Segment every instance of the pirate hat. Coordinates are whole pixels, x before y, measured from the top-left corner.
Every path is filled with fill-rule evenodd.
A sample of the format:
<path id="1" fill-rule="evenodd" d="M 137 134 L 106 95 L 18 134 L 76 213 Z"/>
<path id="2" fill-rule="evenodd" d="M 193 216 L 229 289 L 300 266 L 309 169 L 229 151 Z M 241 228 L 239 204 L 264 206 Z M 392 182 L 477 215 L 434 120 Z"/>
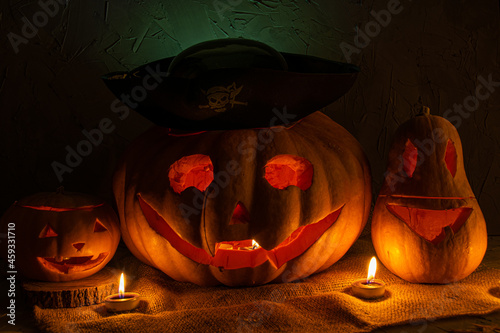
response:
<path id="1" fill-rule="evenodd" d="M 265 44 L 255 41 L 243 39 L 221 39 L 205 42 L 192 46 L 174 57 L 158 60 L 137 68 L 129 72 L 116 72 L 105 75 L 103 79 L 108 88 L 127 105 L 158 125 L 171 128 L 186 130 L 213 130 L 269 127 L 296 121 L 333 102 L 346 93 L 354 82 L 359 69 L 353 65 L 326 60 L 316 57 L 278 52 Z"/>

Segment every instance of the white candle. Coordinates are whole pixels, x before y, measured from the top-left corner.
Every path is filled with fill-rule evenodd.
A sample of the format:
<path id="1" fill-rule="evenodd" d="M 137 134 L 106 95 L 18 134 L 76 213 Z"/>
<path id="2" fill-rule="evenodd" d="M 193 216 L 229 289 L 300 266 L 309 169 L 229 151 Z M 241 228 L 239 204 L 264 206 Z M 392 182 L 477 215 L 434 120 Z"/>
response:
<path id="1" fill-rule="evenodd" d="M 352 283 L 352 289 L 353 295 L 359 298 L 368 299 L 375 299 L 383 297 L 385 294 L 385 283 L 381 280 L 375 278 L 376 268 L 377 264 L 375 256 L 371 258 L 367 278 L 358 280 Z"/>
<path id="2" fill-rule="evenodd" d="M 108 311 L 113 312 L 118 312 L 129 311 L 135 309 L 139 305 L 140 301 L 140 294 L 136 293 L 129 292 L 125 292 L 125 282 L 124 275 L 122 272 L 120 279 L 119 290 L 118 294 L 113 294 L 105 298 L 105 305 Z"/>

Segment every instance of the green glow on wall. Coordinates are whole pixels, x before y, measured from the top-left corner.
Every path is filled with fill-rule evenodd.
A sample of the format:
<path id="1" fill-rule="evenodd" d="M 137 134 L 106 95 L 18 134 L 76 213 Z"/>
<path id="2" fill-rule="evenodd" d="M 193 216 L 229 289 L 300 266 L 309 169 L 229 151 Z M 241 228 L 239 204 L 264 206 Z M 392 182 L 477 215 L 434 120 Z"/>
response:
<path id="1" fill-rule="evenodd" d="M 105 62 L 111 70 L 131 69 L 137 66 L 159 59 L 175 55 L 192 45 L 212 39 L 241 37 L 261 41 L 281 51 L 313 55 L 333 60 L 342 61 L 342 56 L 338 45 L 345 36 L 344 31 L 352 30 L 354 23 L 350 22 L 341 14 L 348 10 L 342 7 L 347 4 L 335 4 L 330 1 L 301 1 L 211 0 L 155 1 L 141 2 L 129 1 L 125 4 L 117 0 L 113 0 L 103 3 L 97 0 L 86 2 L 84 8 L 78 8 L 86 18 L 93 16 L 92 21 L 72 20 L 69 24 L 80 24 L 75 40 L 98 38 L 99 53 L 98 59 Z M 338 13 L 337 17 L 332 17 L 331 13 Z M 100 29 L 104 30 L 104 34 L 96 31 Z"/>

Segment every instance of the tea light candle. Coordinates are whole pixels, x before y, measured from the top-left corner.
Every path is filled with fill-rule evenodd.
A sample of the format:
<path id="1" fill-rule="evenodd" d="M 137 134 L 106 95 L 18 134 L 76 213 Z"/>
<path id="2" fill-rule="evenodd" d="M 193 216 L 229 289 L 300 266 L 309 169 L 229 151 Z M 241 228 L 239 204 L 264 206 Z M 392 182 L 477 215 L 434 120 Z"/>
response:
<path id="1" fill-rule="evenodd" d="M 129 311 L 135 309 L 139 305 L 140 301 L 140 294 L 136 293 L 129 292 L 125 292 L 124 275 L 122 272 L 120 279 L 119 290 L 119 294 L 113 294 L 105 298 L 104 302 L 107 310 L 111 312 L 118 312 Z"/>
<path id="2" fill-rule="evenodd" d="M 368 299 L 375 299 L 383 297 L 385 294 L 385 283 L 381 280 L 375 279 L 376 267 L 377 265 L 375 257 L 372 257 L 369 267 L 368 274 L 367 278 L 358 280 L 352 283 L 352 289 L 353 295 L 359 298 Z"/>
<path id="3" fill-rule="evenodd" d="M 254 250 L 260 248 L 260 246 L 256 241 L 252 239 L 252 245 L 248 247 L 238 247 L 239 250 Z"/>

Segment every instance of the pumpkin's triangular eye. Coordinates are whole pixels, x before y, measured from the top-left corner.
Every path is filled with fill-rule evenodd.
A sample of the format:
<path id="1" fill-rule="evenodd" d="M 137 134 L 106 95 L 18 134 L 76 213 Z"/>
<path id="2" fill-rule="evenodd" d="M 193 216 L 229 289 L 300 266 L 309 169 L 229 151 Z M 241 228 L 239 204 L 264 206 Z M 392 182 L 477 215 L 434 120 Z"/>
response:
<path id="1" fill-rule="evenodd" d="M 42 230 L 39 235 L 39 238 L 46 238 L 53 237 L 57 237 L 58 235 L 50 226 L 48 223 Z"/>
<path id="2" fill-rule="evenodd" d="M 457 156 L 455 147 L 454 143 L 450 140 L 448 140 L 445 156 L 445 162 L 448 169 L 453 177 L 455 176 L 457 168 Z"/>
<path id="3" fill-rule="evenodd" d="M 269 160 L 265 166 L 265 178 L 269 183 L 272 186 L 278 189 L 284 189 L 289 186 L 294 185 L 305 191 L 311 186 L 313 175 L 313 165 L 305 158 L 287 154 L 278 155 Z"/>
<path id="4" fill-rule="evenodd" d="M 418 153 L 418 149 L 414 146 L 412 142 L 408 139 L 405 146 L 405 150 L 403 154 L 403 168 L 408 177 L 412 178 L 414 172 L 417 164 Z"/>
<path id="5" fill-rule="evenodd" d="M 94 227 L 94 232 L 102 232 L 107 231 L 107 228 L 97 219 L 96 219 Z"/>
<path id="6" fill-rule="evenodd" d="M 196 155 L 185 156 L 173 163 L 170 167 L 168 174 L 170 184 L 175 193 L 180 193 L 190 187 L 194 187 L 203 192 L 210 184 L 214 179 L 212 162 L 209 156 L 201 154 L 194 154 Z"/>

